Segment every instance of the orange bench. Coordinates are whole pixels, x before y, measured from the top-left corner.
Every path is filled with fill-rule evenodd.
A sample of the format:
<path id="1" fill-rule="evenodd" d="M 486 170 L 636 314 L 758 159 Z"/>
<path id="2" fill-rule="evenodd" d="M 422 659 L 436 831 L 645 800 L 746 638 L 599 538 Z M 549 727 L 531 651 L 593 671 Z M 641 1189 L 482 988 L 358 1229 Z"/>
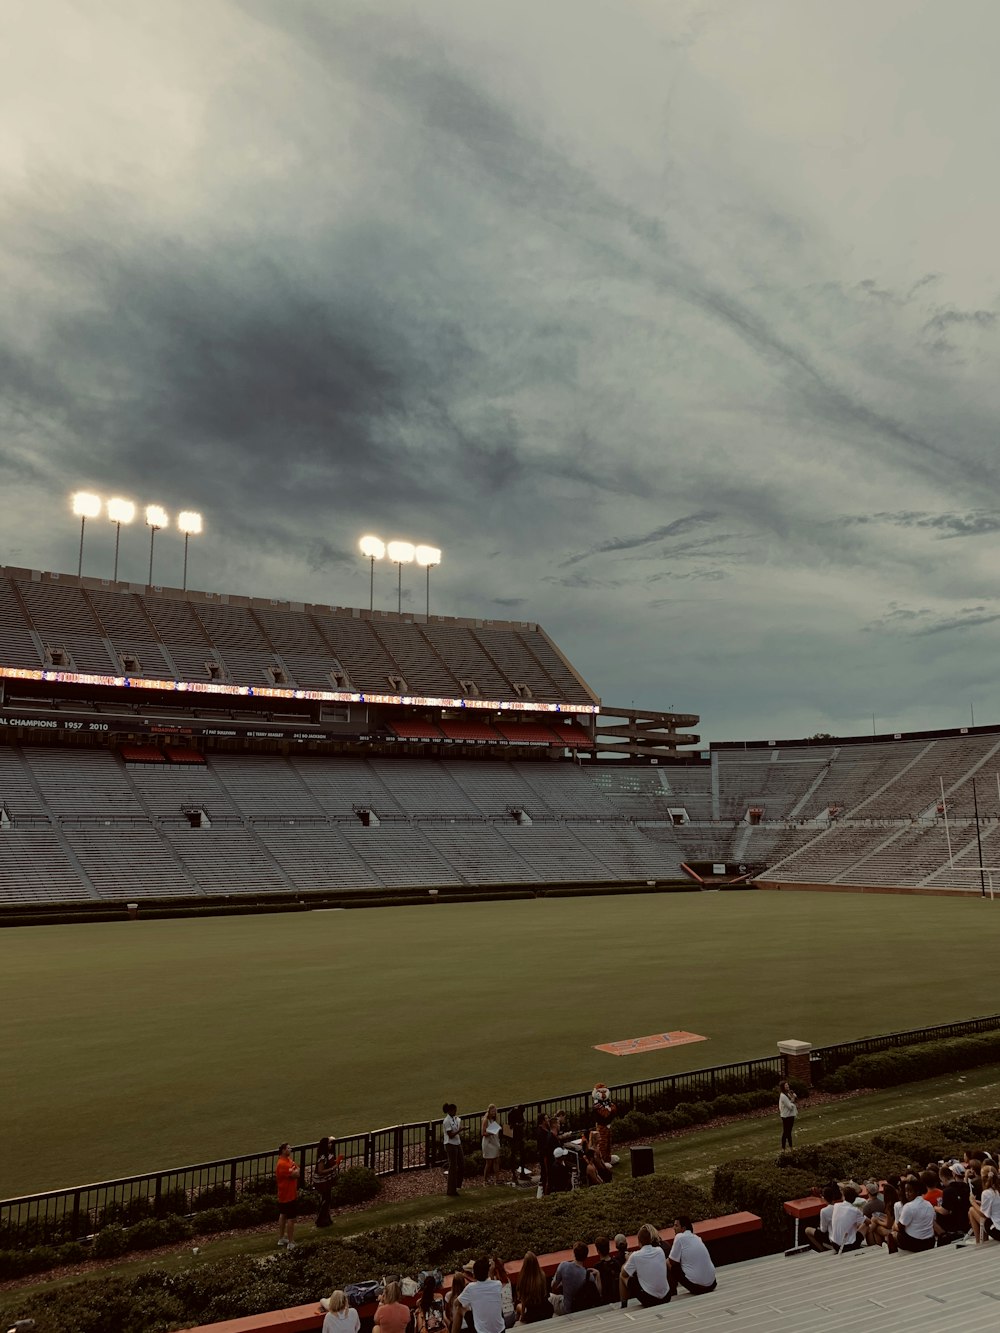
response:
<path id="1" fill-rule="evenodd" d="M 215 1323 L 188 1330 L 187 1333 L 314 1333 L 322 1327 L 323 1313 L 315 1303 Z M 707 1244 L 761 1231 L 763 1225 L 759 1216 L 746 1212 L 741 1212 L 695 1223 L 694 1230 Z M 571 1249 L 538 1256 L 540 1266 L 547 1276 L 551 1276 L 560 1263 L 574 1258 Z M 507 1271 L 515 1285 L 520 1272 L 522 1260 L 513 1260 L 505 1264 Z M 376 1306 L 374 1302 L 358 1309 L 362 1319 L 373 1316 Z M 591 1268 L 598 1261 L 595 1247 L 590 1245 L 586 1265 Z M 672 1241 L 674 1234 L 672 1227 L 661 1230 L 661 1240 Z M 628 1237 L 628 1248 L 630 1252 L 637 1248 L 637 1236 Z M 404 1298 L 404 1304 L 416 1305 L 417 1297 Z M 445 1277 L 444 1290 L 450 1290 L 451 1279 L 451 1275 Z"/>

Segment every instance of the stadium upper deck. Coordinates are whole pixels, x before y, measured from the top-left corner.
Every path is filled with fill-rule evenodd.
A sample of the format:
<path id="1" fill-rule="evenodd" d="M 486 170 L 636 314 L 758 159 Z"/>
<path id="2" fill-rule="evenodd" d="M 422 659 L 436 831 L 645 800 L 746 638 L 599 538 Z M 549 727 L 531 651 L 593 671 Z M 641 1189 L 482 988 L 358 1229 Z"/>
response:
<path id="1" fill-rule="evenodd" d="M 501 708 L 524 712 L 596 712 L 600 699 L 536 623 L 420 616 L 154 587 L 0 566 L 0 677 L 115 686 L 132 682 L 146 686 L 224 694 L 237 692 L 277 698 L 312 698 L 340 702 L 426 703 L 441 707 Z"/>

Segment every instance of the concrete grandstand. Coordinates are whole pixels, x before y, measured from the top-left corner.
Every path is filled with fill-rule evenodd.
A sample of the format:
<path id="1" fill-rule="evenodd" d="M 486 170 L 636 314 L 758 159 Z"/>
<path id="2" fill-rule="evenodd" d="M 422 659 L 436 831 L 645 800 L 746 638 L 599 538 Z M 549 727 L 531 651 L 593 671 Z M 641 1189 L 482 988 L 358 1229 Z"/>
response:
<path id="1" fill-rule="evenodd" d="M 724 743 L 695 753 L 697 715 L 609 709 L 538 624 L 397 614 L 149 587 L 0 567 L 0 902 L 52 904 L 175 898 L 546 885 L 755 882 L 762 886 L 950 892 L 983 892 L 1000 864 L 1000 732 L 991 728 L 808 742 Z"/>

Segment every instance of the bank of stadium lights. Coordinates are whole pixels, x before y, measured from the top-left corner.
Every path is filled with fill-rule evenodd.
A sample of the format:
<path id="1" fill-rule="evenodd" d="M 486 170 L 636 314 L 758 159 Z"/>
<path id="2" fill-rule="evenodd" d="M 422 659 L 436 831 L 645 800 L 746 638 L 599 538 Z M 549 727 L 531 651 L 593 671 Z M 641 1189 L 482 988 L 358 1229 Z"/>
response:
<path id="1" fill-rule="evenodd" d="M 82 576 L 82 564 L 86 518 L 96 518 L 100 513 L 102 505 L 100 497 L 90 492 L 81 491 L 74 494 L 72 498 L 72 505 L 73 513 L 81 519 L 78 567 L 78 577 Z"/>
<path id="2" fill-rule="evenodd" d="M 134 520 L 136 507 L 134 502 L 118 497 L 113 497 L 107 501 L 107 516 L 116 526 L 115 551 L 113 581 L 117 583 L 118 573 L 120 537 L 121 527 L 123 523 L 127 525 Z"/>
<path id="3" fill-rule="evenodd" d="M 117 582 L 118 574 L 121 526 L 132 522 L 136 518 L 137 506 L 133 501 L 117 496 L 105 499 L 90 492 L 81 491 L 73 494 L 71 500 L 73 513 L 81 519 L 80 550 L 78 564 L 78 577 L 82 576 L 83 547 L 86 519 L 97 517 L 104 508 L 108 518 L 116 527 L 113 581 Z M 188 560 L 188 547 L 190 536 L 202 534 L 203 524 L 202 514 L 192 511 L 183 511 L 176 516 L 178 529 L 184 536 L 183 587 L 186 591 Z M 144 507 L 145 521 L 150 530 L 149 584 L 152 585 L 154 545 L 156 532 L 171 525 L 166 509 L 159 505 L 151 504 Z"/>
<path id="4" fill-rule="evenodd" d="M 358 541 L 361 552 L 370 562 L 370 612 L 374 606 L 374 568 L 376 560 L 386 557 L 397 565 L 397 611 L 401 614 L 401 585 L 403 565 L 415 562 L 426 570 L 426 611 L 429 618 L 430 569 L 441 563 L 442 550 L 426 545 L 416 545 L 403 541 L 392 541 L 387 544 L 375 535 L 367 534 Z"/>
<path id="5" fill-rule="evenodd" d="M 192 511 L 182 511 L 178 516 L 177 522 L 179 530 L 184 533 L 184 554 L 182 590 L 186 590 L 188 561 L 188 543 L 191 535 L 200 535 L 202 531 L 202 514 Z"/>

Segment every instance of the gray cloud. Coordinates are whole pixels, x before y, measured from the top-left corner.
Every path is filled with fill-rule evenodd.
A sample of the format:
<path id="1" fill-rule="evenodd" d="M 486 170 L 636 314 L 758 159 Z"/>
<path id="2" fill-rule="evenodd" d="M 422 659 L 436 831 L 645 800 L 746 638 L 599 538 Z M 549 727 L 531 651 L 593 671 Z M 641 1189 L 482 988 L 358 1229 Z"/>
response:
<path id="1" fill-rule="evenodd" d="M 446 551 L 432 591 L 435 609 L 460 615 L 515 605 L 547 628 L 601 693 L 661 705 L 665 661 L 679 705 L 705 713 L 704 735 L 833 730 L 854 706 L 847 683 L 878 708 L 883 690 L 919 722 L 977 670 L 947 633 L 975 626 L 991 645 L 991 574 L 981 548 L 943 539 L 991 535 L 1000 525 L 992 256 L 1000 196 L 981 172 L 989 136 L 963 92 L 988 83 L 1000 18 L 984 9 L 971 38 L 945 15 L 888 0 L 874 11 L 811 10 L 785 0 L 732 15 L 701 3 L 469 6 L 450 0 L 372 0 L 364 6 L 206 0 L 195 21 L 183 0 L 145 8 L 53 2 L 23 14 L 0 55 L 9 131 L 0 154 L 0 265 L 7 298 L 0 313 L 0 438 L 7 550 L 29 565 L 75 569 L 75 535 L 51 499 L 79 483 L 206 512 L 206 535 L 191 552 L 200 586 L 367 606 L 368 568 L 353 552 L 361 531 L 434 542 Z M 718 627 L 781 648 L 741 666 L 739 691 L 716 651 Z M 930 57 L 944 38 L 961 44 L 961 80 Z M 128 577 L 143 576 L 141 528 L 123 553 Z M 394 571 L 378 568 L 375 598 L 395 606 Z M 97 569 L 111 548 L 106 524 L 87 539 Z M 657 626 L 647 620 L 650 595 L 675 582 L 685 595 L 659 598 Z M 86 70 L 65 55 L 77 38 L 95 53 Z M 418 610 L 424 593 L 408 570 L 403 593 Z M 858 627 L 877 634 L 856 657 Z M 953 209 L 975 189 L 977 210 Z"/>

